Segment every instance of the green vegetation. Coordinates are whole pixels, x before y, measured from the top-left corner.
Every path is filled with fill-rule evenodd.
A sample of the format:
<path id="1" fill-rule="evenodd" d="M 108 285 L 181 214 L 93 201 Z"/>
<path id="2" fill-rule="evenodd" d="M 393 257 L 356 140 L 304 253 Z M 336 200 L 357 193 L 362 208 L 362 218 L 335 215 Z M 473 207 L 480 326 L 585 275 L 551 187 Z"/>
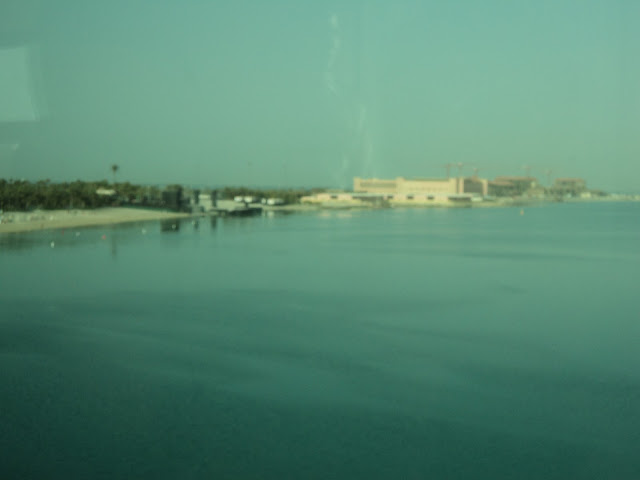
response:
<path id="1" fill-rule="evenodd" d="M 81 181 L 58 183 L 53 183 L 48 180 L 34 182 L 0 179 L 0 209 L 4 210 L 25 211 L 37 209 L 61 209 L 76 208 L 80 209 L 122 205 L 122 204 L 159 205 L 160 197 L 160 192 L 159 188 L 134 185 L 127 182 L 116 184 L 109 184 L 106 180 L 89 182 Z M 97 193 L 99 189 L 113 189 L 118 193 L 115 195 L 101 195 Z"/>
<path id="2" fill-rule="evenodd" d="M 26 211 L 38 209 L 83 209 L 127 205 L 133 205 L 153 207 L 166 207 L 162 197 L 162 190 L 157 187 L 135 185 L 128 182 L 110 183 L 106 180 L 96 181 L 80 181 L 55 183 L 45 180 L 35 182 L 0 179 L 0 209 L 7 211 Z M 218 190 L 218 198 L 232 199 L 236 196 L 255 196 L 263 198 L 280 198 L 286 203 L 299 203 L 302 196 L 320 192 L 323 189 L 259 189 L 244 187 L 226 187 Z M 165 187 L 164 192 L 183 190 L 182 186 L 175 184 Z M 207 193 L 211 190 L 203 189 L 203 193 Z"/>

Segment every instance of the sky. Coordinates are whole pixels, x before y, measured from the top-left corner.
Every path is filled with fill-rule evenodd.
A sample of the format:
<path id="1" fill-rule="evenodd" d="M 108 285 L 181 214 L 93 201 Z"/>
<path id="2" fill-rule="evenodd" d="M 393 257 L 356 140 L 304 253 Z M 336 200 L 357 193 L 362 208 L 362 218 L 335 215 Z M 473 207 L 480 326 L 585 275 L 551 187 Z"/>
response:
<path id="1" fill-rule="evenodd" d="M 463 174 L 476 167 L 480 176 L 523 175 L 525 165 L 544 182 L 549 168 L 553 177 L 584 177 L 592 188 L 640 192 L 640 28 L 640 3 L 633 0 L 437 1 L 294 1 L 114 0 L 99 2 L 76 0 L 4 0 L 0 7 L 0 177 L 61 181 L 111 178 L 111 164 L 119 164 L 118 180 L 154 184 L 346 187 L 354 177 L 444 177 L 446 163 L 464 163 Z"/>

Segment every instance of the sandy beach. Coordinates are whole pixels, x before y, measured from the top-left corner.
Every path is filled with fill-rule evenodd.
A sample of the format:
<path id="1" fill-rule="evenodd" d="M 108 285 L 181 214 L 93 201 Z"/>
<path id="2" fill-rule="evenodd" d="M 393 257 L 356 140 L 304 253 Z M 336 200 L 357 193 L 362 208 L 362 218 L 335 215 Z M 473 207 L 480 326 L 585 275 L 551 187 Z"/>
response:
<path id="1" fill-rule="evenodd" d="M 189 214 L 172 212 L 130 208 L 105 208 L 92 210 L 38 210 L 31 212 L 3 212 L 0 216 L 1 220 L 0 227 L 0 234 L 24 232 L 37 230 L 71 228 L 113 224 L 142 221 L 189 217 Z"/>

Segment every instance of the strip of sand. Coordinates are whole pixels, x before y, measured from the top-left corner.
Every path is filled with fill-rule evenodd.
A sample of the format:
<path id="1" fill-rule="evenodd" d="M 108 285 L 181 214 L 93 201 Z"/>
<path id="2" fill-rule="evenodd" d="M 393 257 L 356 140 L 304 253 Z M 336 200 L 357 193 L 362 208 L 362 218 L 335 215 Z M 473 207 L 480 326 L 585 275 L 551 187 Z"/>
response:
<path id="1" fill-rule="evenodd" d="M 0 233 L 14 233 L 50 229 L 73 228 L 143 221 L 190 217 L 191 214 L 131 208 L 105 208 L 92 210 L 40 210 L 32 212 L 5 212 L 1 214 Z"/>

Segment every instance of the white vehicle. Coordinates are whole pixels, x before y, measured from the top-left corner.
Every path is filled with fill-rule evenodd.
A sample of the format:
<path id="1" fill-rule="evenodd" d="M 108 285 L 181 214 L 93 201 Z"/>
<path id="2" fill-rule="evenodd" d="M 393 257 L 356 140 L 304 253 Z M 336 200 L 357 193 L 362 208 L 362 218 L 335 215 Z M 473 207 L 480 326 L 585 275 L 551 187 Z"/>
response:
<path id="1" fill-rule="evenodd" d="M 269 198 L 266 203 L 271 206 L 282 205 L 285 203 L 283 199 L 277 198 Z"/>
<path id="2" fill-rule="evenodd" d="M 235 202 L 242 203 L 246 200 L 243 199 L 246 197 L 240 196 L 235 196 L 234 199 Z"/>

